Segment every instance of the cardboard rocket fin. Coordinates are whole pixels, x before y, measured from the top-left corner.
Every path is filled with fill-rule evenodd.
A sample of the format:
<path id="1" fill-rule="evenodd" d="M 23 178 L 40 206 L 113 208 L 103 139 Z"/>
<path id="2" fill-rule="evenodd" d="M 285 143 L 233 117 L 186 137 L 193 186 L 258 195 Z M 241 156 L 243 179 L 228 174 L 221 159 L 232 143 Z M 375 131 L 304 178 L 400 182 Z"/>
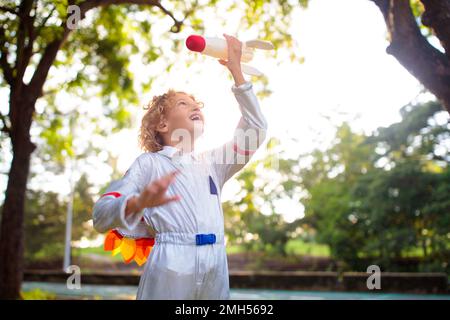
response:
<path id="1" fill-rule="evenodd" d="M 264 50 L 272 50 L 275 48 L 273 44 L 271 42 L 262 40 L 255 39 L 253 40 L 245 41 L 245 43 L 246 47 L 247 47 Z"/>
<path id="2" fill-rule="evenodd" d="M 254 76 L 262 76 L 263 74 L 263 73 L 254 67 L 250 66 L 246 64 L 241 64 L 241 69 L 243 73 Z"/>

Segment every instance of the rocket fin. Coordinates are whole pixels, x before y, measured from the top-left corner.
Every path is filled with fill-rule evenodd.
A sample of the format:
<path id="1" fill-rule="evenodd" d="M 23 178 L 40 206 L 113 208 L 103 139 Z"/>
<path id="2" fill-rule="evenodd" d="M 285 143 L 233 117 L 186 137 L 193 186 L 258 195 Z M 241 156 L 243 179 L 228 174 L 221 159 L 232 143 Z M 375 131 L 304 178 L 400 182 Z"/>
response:
<path id="1" fill-rule="evenodd" d="M 245 42 L 246 46 L 248 47 L 265 50 L 272 50 L 274 49 L 274 45 L 271 42 L 262 40 L 254 39 L 255 40 L 250 40 Z"/>
<path id="2" fill-rule="evenodd" d="M 262 72 L 255 68 L 251 66 L 245 64 L 241 64 L 241 66 L 242 72 L 243 72 L 249 75 L 256 76 L 262 76 L 263 74 Z"/>

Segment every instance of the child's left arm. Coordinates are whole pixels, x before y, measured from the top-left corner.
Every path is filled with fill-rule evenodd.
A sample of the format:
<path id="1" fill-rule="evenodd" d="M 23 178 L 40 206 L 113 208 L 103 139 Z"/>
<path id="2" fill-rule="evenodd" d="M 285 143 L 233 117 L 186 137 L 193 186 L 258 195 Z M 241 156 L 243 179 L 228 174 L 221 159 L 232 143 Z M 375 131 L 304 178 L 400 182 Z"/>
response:
<path id="1" fill-rule="evenodd" d="M 238 103 L 242 115 L 234 132 L 233 138 L 220 147 L 207 152 L 207 156 L 216 174 L 220 188 L 224 185 L 224 183 L 245 166 L 265 139 L 267 130 L 267 121 L 262 113 L 257 99 L 253 91 L 251 82 L 246 82 L 239 86 L 233 85 L 232 90 Z"/>
<path id="2" fill-rule="evenodd" d="M 221 64 L 226 66 L 230 71 L 235 82 L 231 88 L 239 105 L 242 116 L 231 140 L 220 147 L 209 152 L 208 155 L 218 179 L 219 186 L 222 187 L 224 183 L 247 164 L 256 150 L 263 142 L 266 136 L 267 126 L 267 122 L 261 111 L 259 103 L 257 98 L 253 91 L 253 86 L 251 82 L 246 81 L 241 71 L 240 63 L 241 51 L 241 44 L 239 40 L 231 36 L 224 35 L 227 40 L 228 46 L 228 61 L 218 60 Z"/>

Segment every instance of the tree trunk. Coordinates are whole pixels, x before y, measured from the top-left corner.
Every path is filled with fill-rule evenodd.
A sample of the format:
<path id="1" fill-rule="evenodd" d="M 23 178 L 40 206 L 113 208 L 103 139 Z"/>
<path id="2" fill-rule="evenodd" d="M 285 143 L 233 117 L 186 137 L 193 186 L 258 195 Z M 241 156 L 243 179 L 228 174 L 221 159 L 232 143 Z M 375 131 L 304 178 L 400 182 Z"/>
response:
<path id="1" fill-rule="evenodd" d="M 428 253 L 427 251 L 427 247 L 426 238 L 423 238 L 422 241 L 422 249 L 424 258 L 427 258 Z"/>
<path id="2" fill-rule="evenodd" d="M 23 274 L 23 263 L 24 241 L 23 235 L 25 196 L 30 164 L 30 159 L 35 146 L 31 141 L 29 132 L 34 110 L 34 102 L 25 100 L 25 95 L 21 94 L 17 95 L 11 93 L 10 105 L 11 127 L 11 136 L 13 155 L 1 218 L 0 237 L 0 299 L 16 299 L 20 297 L 20 291 Z"/>

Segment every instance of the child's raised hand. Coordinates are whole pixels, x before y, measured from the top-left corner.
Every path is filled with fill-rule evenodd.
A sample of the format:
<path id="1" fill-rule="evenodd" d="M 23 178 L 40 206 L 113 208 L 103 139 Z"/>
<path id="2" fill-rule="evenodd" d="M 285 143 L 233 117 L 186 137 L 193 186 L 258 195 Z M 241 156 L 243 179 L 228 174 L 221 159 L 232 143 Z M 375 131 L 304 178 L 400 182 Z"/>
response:
<path id="1" fill-rule="evenodd" d="M 227 43 L 228 56 L 228 60 L 218 59 L 219 63 L 227 67 L 230 71 L 234 79 L 236 86 L 238 86 L 245 83 L 245 79 L 242 73 L 241 68 L 242 44 L 243 43 L 236 38 L 225 34 L 223 34 L 226 39 Z"/>
<path id="2" fill-rule="evenodd" d="M 240 70 L 241 66 L 240 67 L 242 52 L 242 42 L 240 41 L 236 38 L 232 36 L 225 34 L 223 34 L 227 42 L 228 56 L 228 60 L 226 61 L 222 59 L 219 59 L 219 63 L 220 63 L 225 66 L 232 72 Z"/>
<path id="3" fill-rule="evenodd" d="M 145 208 L 155 207 L 163 205 L 173 201 L 177 201 L 180 200 L 180 196 L 177 195 L 169 197 L 165 194 L 170 184 L 173 182 L 178 171 L 174 171 L 150 183 L 146 186 L 138 197 L 135 197 L 128 200 L 127 206 L 125 214 L 127 215 L 133 212 L 138 212 Z"/>

